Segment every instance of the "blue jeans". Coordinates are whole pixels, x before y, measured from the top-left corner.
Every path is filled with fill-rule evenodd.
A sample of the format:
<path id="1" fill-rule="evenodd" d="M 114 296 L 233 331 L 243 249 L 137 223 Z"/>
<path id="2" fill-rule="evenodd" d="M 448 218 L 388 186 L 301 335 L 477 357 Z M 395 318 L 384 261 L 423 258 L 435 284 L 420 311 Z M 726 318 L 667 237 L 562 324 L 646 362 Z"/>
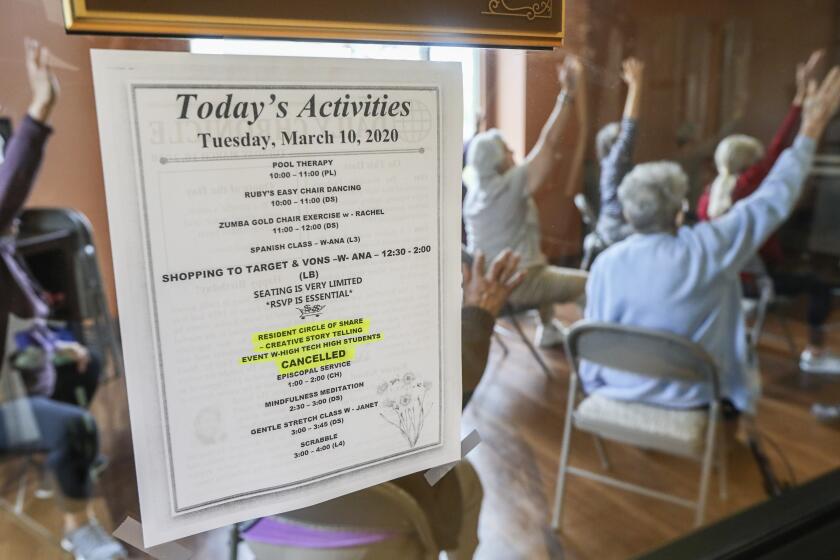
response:
<path id="1" fill-rule="evenodd" d="M 54 474 L 63 495 L 73 499 L 88 499 L 92 493 L 91 468 L 98 456 L 99 448 L 97 428 L 92 416 L 85 410 L 79 407 L 51 400 L 45 397 L 36 396 L 0 405 L 0 453 L 43 452 L 47 454 L 47 465 Z M 37 427 L 37 440 L 20 433 L 25 422 L 18 410 L 29 405 Z"/>

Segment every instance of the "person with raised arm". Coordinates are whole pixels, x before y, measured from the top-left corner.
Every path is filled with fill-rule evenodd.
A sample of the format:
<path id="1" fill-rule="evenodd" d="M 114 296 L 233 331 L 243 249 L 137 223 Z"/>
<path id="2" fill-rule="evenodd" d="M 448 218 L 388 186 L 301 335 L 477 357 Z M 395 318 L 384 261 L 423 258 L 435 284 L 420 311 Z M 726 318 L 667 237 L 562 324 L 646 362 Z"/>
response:
<path id="1" fill-rule="evenodd" d="M 95 472 L 101 462 L 97 428 L 92 416 L 83 408 L 50 399 L 56 384 L 55 370 L 51 367 L 39 368 L 36 375 L 24 379 L 29 396 L 10 395 L 19 402 L 0 402 L 0 452 L 33 450 L 46 452 L 47 465 L 59 488 L 59 502 L 64 512 L 64 536 L 61 544 L 77 558 L 89 560 L 112 560 L 126 557 L 125 549 L 100 526 L 93 511 L 92 500 Z M 38 294 L 34 284 L 15 254 L 16 219 L 30 193 L 43 156 L 44 146 L 51 132 L 47 123 L 58 97 L 58 82 L 50 67 L 50 52 L 29 38 L 26 42 L 26 65 L 33 97 L 26 116 L 6 147 L 5 159 L 0 164 L 0 345 L 3 375 L 12 364 L 7 358 L 7 330 L 10 313 L 22 318 L 45 318 L 49 310 Z M 20 398 L 30 407 L 37 425 L 38 441 L 30 441 L 20 433 L 22 419 L 17 416 Z M 45 341 L 46 355 L 65 353 L 68 359 L 84 361 L 84 349 L 77 345 L 67 346 Z"/>
<path id="2" fill-rule="evenodd" d="M 621 76 L 628 88 L 623 115 L 621 122 L 613 122 L 603 127 L 596 136 L 596 150 L 600 164 L 599 190 L 600 194 L 600 208 L 596 230 L 607 246 L 622 240 L 633 233 L 633 228 L 625 220 L 617 193 L 620 183 L 632 167 L 632 159 L 636 140 L 643 85 L 644 63 L 635 58 L 629 58 L 623 62 Z"/>
<path id="3" fill-rule="evenodd" d="M 540 324 L 537 329 L 537 343 L 544 347 L 562 344 L 564 331 L 562 324 L 554 317 L 553 304 L 578 300 L 585 288 L 586 273 L 575 269 L 567 269 L 549 265 L 540 247 L 540 226 L 534 195 L 545 189 L 559 153 L 559 143 L 569 118 L 570 109 L 581 74 L 581 65 L 576 59 L 569 57 L 559 71 L 561 90 L 535 145 L 522 163 L 517 163 L 501 132 L 495 129 L 477 135 L 470 144 L 465 175 L 467 190 L 463 211 L 467 234 L 467 251 L 473 254 L 480 250 L 491 261 L 508 247 L 521 256 L 520 269 L 525 271 L 525 279 L 508 300 L 514 309 L 539 308 Z"/>
<path id="4" fill-rule="evenodd" d="M 792 104 L 766 151 L 759 140 L 745 135 L 732 135 L 720 142 L 715 153 L 715 161 L 719 176 L 706 189 L 698 201 L 698 217 L 702 220 L 710 220 L 724 215 L 735 203 L 749 196 L 757 189 L 785 148 L 789 146 L 800 119 L 807 88 L 825 54 L 823 49 L 814 52 L 806 62 L 798 65 L 796 74 L 797 90 Z M 800 368 L 807 373 L 840 374 L 840 357 L 828 350 L 826 344 L 825 324 L 832 311 L 832 287 L 813 272 L 790 271 L 785 269 L 785 253 L 775 231 L 759 251 L 761 261 L 755 261 L 751 269 L 757 269 L 771 277 L 775 294 L 792 297 L 808 294 L 807 320 L 809 327 L 808 344 L 800 356 Z M 750 291 L 751 285 L 747 276 L 746 291 Z"/>
<path id="5" fill-rule="evenodd" d="M 816 145 L 840 103 L 840 67 L 834 67 L 819 87 L 812 81 L 804 102 L 801 128 L 792 146 L 783 152 L 758 188 L 719 218 L 690 227 L 682 224 L 688 184 L 682 169 L 673 161 L 638 164 L 623 180 L 618 193 L 624 215 L 636 233 L 602 253 L 592 267 L 587 288 L 586 318 L 671 332 L 698 342 L 715 358 L 721 373 L 721 393 L 739 410 L 753 414 L 760 391 L 760 380 L 751 360 L 741 302 L 740 271 L 792 211 L 799 198 L 814 157 Z M 584 362 L 580 371 L 585 391 L 609 398 L 641 402 L 665 407 L 686 408 L 706 406 L 711 398 L 709 387 L 703 384 L 648 379 L 628 372 Z"/>

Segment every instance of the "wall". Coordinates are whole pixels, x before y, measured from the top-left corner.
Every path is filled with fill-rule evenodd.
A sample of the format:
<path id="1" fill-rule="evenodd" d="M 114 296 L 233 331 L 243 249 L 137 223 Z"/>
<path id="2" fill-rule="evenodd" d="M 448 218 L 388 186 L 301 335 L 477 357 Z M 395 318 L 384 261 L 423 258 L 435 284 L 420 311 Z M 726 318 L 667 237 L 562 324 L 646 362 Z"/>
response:
<path id="1" fill-rule="evenodd" d="M 186 48 L 185 41 L 75 36 L 66 35 L 61 22 L 60 1 L 46 1 L 0 0 L 0 77 L 0 102 L 4 113 L 12 116 L 17 121 L 25 113 L 30 97 L 24 61 L 24 37 L 33 37 L 49 47 L 59 58 L 80 69 L 76 71 L 57 70 L 61 86 L 60 98 L 50 122 L 55 131 L 47 146 L 45 160 L 28 206 L 73 207 L 85 213 L 92 223 L 108 300 L 114 309 L 115 301 L 110 245 L 89 54 L 91 48 L 182 50 Z"/>
<path id="2" fill-rule="evenodd" d="M 602 124 L 619 118 L 625 92 L 617 77 L 620 60 L 631 52 L 649 61 L 648 92 L 643 104 L 641 134 L 636 159 L 681 158 L 700 178 L 714 144 L 715 134 L 728 119 L 714 102 L 722 85 L 713 79 L 720 74 L 727 25 L 735 25 L 732 35 L 749 38 L 747 97 L 737 130 L 768 139 L 793 95 L 793 68 L 817 46 L 832 46 L 837 61 L 837 25 L 840 9 L 834 0 L 801 0 L 794 6 L 783 0 L 708 0 L 704 2 L 661 0 L 568 0 L 567 51 L 580 55 L 586 64 L 588 113 L 585 121 L 576 118 L 567 130 L 552 186 L 539 199 L 546 253 L 556 261 L 573 256 L 579 251 L 581 234 L 578 214 L 564 190 L 580 190 L 582 181 L 574 155 L 582 146 L 588 161 L 584 169 L 593 167 L 592 136 Z M 15 116 L 22 114 L 30 101 L 23 61 L 23 38 L 32 35 L 54 50 L 61 58 L 81 69 L 77 72 L 58 71 L 63 91 L 51 124 L 56 128 L 30 205 L 74 207 L 87 214 L 93 225 L 109 301 L 114 302 L 113 276 L 89 58 L 89 48 L 186 49 L 186 42 L 146 39 L 69 36 L 63 32 L 58 1 L 0 0 L 0 76 L 0 105 Z M 485 78 L 488 124 L 502 128 L 520 158 L 532 147 L 557 94 L 555 63 L 561 62 L 564 52 L 488 51 Z M 694 126 L 697 136 L 687 143 L 679 135 Z M 698 120 L 687 129 L 686 115 Z"/>
<path id="3" fill-rule="evenodd" d="M 795 91 L 794 69 L 814 48 L 829 47 L 831 60 L 840 62 L 838 38 L 840 3 L 833 0 L 803 0 L 793 5 L 784 0 L 706 0 L 702 2 L 666 0 L 567 0 L 567 42 L 564 51 L 544 53 L 500 51 L 488 52 L 488 68 L 496 72 L 487 78 L 486 87 L 496 89 L 496 103 L 489 106 L 490 125 L 500 126 L 520 155 L 530 150 L 558 92 L 553 67 L 567 51 L 578 55 L 584 62 L 587 78 L 586 119 L 573 123 L 565 138 L 556 172 L 557 187 L 539 199 L 545 252 L 556 261 L 580 252 L 579 219 L 563 189 L 577 192 L 584 188 L 583 181 L 575 172 L 575 151 L 584 143 L 586 191 L 592 201 L 597 199 L 593 136 L 602 125 L 620 118 L 626 90 L 619 77 L 621 59 L 634 54 L 647 62 L 646 82 L 636 160 L 676 159 L 684 165 L 694 184 L 694 195 L 711 178 L 711 156 L 721 134 L 737 131 L 768 141 L 784 115 Z M 516 101 L 524 90 L 523 103 Z"/>

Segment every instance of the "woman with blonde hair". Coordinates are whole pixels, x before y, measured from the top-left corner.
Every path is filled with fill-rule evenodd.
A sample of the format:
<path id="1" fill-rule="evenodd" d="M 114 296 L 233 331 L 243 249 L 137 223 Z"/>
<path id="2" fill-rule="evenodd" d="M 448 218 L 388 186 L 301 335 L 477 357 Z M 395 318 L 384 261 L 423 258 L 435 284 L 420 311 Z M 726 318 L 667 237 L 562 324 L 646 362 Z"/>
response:
<path id="1" fill-rule="evenodd" d="M 699 199 L 697 211 L 701 220 L 713 220 L 727 213 L 736 203 L 752 194 L 759 186 L 783 151 L 789 146 L 802 112 L 802 105 L 816 69 L 825 52 L 820 50 L 813 53 L 807 62 L 797 67 L 797 93 L 792 105 L 766 152 L 760 141 L 752 137 L 744 135 L 732 135 L 721 141 L 715 152 L 715 163 L 719 174 Z M 810 373 L 840 374 L 840 358 L 827 350 L 825 346 L 825 324 L 831 312 L 832 302 L 831 287 L 812 273 L 787 272 L 782 267 L 785 256 L 775 231 L 760 249 L 761 264 L 773 282 L 775 293 L 788 296 L 809 295 L 807 321 L 809 325 L 809 344 L 800 356 L 800 369 Z M 751 286 L 747 276 L 746 288 L 749 293 Z"/>
<path id="2" fill-rule="evenodd" d="M 733 202 L 733 195 L 740 176 L 749 169 L 764 156 L 764 147 L 758 139 L 747 135 L 737 134 L 724 138 L 717 147 L 714 157 L 718 175 L 709 189 L 707 213 L 709 219 L 718 217 L 728 211 Z M 786 138 L 789 127 L 794 123 L 796 119 L 785 119 L 779 136 Z M 790 114 L 796 114 L 797 120 L 800 107 L 795 104 Z"/>

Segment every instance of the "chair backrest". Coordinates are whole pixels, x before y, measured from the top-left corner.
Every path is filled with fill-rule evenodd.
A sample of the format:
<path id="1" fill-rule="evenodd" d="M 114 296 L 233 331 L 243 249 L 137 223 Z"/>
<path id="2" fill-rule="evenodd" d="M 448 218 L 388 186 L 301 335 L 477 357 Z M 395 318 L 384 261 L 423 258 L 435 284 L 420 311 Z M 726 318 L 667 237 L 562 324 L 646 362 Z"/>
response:
<path id="1" fill-rule="evenodd" d="M 719 383 L 717 365 L 702 346 L 684 337 L 669 332 L 604 322 L 580 321 L 568 331 L 566 341 L 567 355 L 577 374 L 580 360 L 584 360 L 607 367 L 651 378 L 664 379 L 695 383 L 707 383 L 711 385 L 715 401 L 719 399 Z"/>
<path id="2" fill-rule="evenodd" d="M 18 240 L 18 251 L 28 265 L 30 273 L 46 291 L 64 294 L 64 301 L 51 309 L 51 319 L 69 322 L 74 335 L 81 342 L 87 345 L 101 345 L 100 351 L 106 351 L 104 340 L 91 340 L 91 328 L 82 328 L 80 324 L 99 318 L 106 305 L 91 224 L 83 213 L 69 208 L 30 208 L 21 213 L 21 234 Z"/>
<path id="3" fill-rule="evenodd" d="M 93 243 L 92 227 L 86 216 L 79 211 L 69 208 L 29 208 L 23 211 L 20 217 L 21 221 L 21 231 L 34 235 L 50 233 L 65 230 L 72 233 L 79 247 L 83 247 Z"/>

